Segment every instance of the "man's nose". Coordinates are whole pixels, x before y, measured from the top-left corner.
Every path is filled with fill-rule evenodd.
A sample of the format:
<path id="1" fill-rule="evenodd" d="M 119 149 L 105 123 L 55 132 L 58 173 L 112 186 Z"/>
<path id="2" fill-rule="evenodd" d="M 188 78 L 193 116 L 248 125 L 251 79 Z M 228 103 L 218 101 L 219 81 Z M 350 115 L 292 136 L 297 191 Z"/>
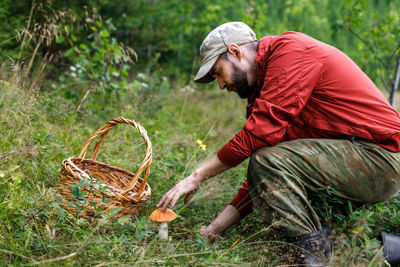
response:
<path id="1" fill-rule="evenodd" d="M 220 89 L 224 89 L 226 87 L 226 83 L 221 79 L 218 79 L 218 81 Z"/>

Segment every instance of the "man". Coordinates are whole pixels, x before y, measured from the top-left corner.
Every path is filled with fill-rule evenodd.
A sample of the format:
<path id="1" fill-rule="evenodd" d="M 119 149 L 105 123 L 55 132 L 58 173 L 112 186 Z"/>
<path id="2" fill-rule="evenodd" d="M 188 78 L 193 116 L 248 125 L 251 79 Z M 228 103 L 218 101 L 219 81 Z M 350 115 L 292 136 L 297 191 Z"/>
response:
<path id="1" fill-rule="evenodd" d="M 307 262 L 312 265 L 323 263 L 331 254 L 330 228 L 323 228 L 318 217 L 309 202 L 308 194 L 320 188 L 335 188 L 335 196 L 362 204 L 388 200 L 400 191 L 400 152 L 400 122 L 400 117 L 373 83 L 357 66 L 351 59 L 337 49 L 301 33 L 289 32 L 276 36 L 269 36 L 257 40 L 254 32 L 242 22 L 230 22 L 222 25 L 210 32 L 201 45 L 202 65 L 195 78 L 195 82 L 206 83 L 217 79 L 221 89 L 236 92 L 242 98 L 248 98 L 247 121 L 242 129 L 214 156 L 208 160 L 190 175 L 172 188 L 157 204 L 164 209 L 169 205 L 173 208 L 179 198 L 185 194 L 185 204 L 199 188 L 203 181 L 237 165 L 250 156 L 247 180 L 236 197 L 209 226 L 202 228 L 203 234 L 218 235 L 250 212 L 253 206 L 259 209 L 265 223 L 279 226 L 286 236 L 304 249 Z"/>

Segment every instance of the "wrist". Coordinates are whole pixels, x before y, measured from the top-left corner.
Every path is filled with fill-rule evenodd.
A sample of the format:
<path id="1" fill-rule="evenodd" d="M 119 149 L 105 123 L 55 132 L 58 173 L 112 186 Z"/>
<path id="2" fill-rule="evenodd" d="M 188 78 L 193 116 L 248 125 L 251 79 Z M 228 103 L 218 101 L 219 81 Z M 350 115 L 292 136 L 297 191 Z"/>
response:
<path id="1" fill-rule="evenodd" d="M 213 222 L 208 225 L 203 227 L 202 230 L 202 231 L 212 235 L 221 236 L 223 232 L 223 231 L 220 226 L 219 226 Z"/>
<path id="2" fill-rule="evenodd" d="M 219 236 L 223 235 L 222 234 L 226 229 L 226 228 L 222 222 L 213 221 L 208 227 L 209 232 L 215 235 Z"/>
<path id="3" fill-rule="evenodd" d="M 191 176 L 194 182 L 198 184 L 200 186 L 202 183 L 206 178 L 200 171 L 197 170 L 195 171 L 191 174 Z"/>

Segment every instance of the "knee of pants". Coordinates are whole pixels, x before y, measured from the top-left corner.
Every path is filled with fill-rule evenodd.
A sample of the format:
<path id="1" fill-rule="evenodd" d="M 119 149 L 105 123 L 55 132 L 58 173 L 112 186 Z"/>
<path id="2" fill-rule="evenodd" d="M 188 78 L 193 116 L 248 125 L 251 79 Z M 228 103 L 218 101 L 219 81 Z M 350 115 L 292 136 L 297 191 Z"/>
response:
<path id="1" fill-rule="evenodd" d="M 272 147 L 266 147 L 260 149 L 256 151 L 251 155 L 248 167 L 248 173 L 247 178 L 249 187 L 266 183 L 274 183 L 275 181 L 280 179 L 283 174 L 283 169 L 284 169 L 282 165 L 283 159 L 280 155 L 279 148 L 277 152 L 277 149 Z"/>
<path id="2" fill-rule="evenodd" d="M 280 152 L 280 148 L 276 147 L 266 147 L 256 150 L 250 157 L 250 159 L 248 168 L 254 170 L 266 169 L 270 168 L 278 170 L 282 168 L 282 164 L 284 160 L 285 156 L 283 156 Z"/>

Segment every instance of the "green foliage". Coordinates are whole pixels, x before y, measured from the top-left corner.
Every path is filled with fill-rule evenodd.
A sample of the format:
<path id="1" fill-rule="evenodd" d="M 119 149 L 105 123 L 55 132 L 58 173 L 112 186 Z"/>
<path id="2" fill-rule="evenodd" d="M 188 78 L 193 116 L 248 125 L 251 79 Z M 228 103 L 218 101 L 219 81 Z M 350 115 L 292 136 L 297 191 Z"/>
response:
<path id="1" fill-rule="evenodd" d="M 15 2 L 11 0 L 2 0 L 0 7 L 0 19 L 3 23 L 0 24 L 0 59 L 3 61 L 8 60 L 7 56 L 13 58 L 17 58 L 19 51 L 17 48 L 16 34 L 15 30 L 20 29 L 25 25 L 25 21 L 29 14 L 30 7 L 31 1 L 25 0 Z"/>
<path id="2" fill-rule="evenodd" d="M 338 22 L 347 29 L 359 40 L 358 49 L 362 53 L 363 59 L 362 64 L 368 72 L 374 78 L 381 78 L 379 80 L 387 91 L 391 94 L 389 100 L 393 106 L 395 103 L 394 94 L 396 89 L 395 85 L 396 75 L 400 75 L 397 73 L 398 63 L 400 59 L 400 12 L 395 3 L 391 2 L 384 4 L 380 1 L 374 9 L 368 7 L 375 4 L 375 1 L 364 0 L 360 1 L 345 0 L 342 6 L 342 19 Z M 374 62 L 371 62 L 371 53 L 374 57 Z"/>
<path id="3" fill-rule="evenodd" d="M 60 18 L 57 23 L 48 23 L 47 25 L 56 24 L 59 31 L 57 44 L 39 46 L 37 53 L 48 54 L 56 68 L 51 71 L 57 75 L 67 70 L 59 81 L 68 92 L 67 96 L 86 101 L 87 88 L 98 88 L 102 91 L 120 90 L 129 86 L 129 77 L 139 72 L 152 72 L 161 68 L 165 76 L 181 79 L 186 81 L 191 80 L 199 65 L 198 50 L 202 40 L 211 29 L 222 23 L 229 21 L 244 21 L 253 27 L 259 38 L 268 35 L 276 35 L 289 30 L 301 31 L 325 42 L 332 44 L 345 52 L 379 85 L 386 88 L 391 86 L 388 71 L 393 76 L 395 57 L 390 57 L 390 48 L 393 55 L 398 54 L 399 14 L 394 2 L 366 0 L 362 1 L 344 0 L 325 0 L 321 1 L 307 0 L 296 1 L 286 0 L 277 2 L 255 0 L 244 2 L 239 0 L 229 1 L 185 1 L 179 0 L 163 1 L 149 0 L 127 1 L 62 1 L 56 0 L 41 2 L 42 12 L 37 1 L 33 19 L 43 27 L 45 19 L 55 14 Z M 0 16 L 8 20 L 0 28 L 0 49 L 8 52 L 2 53 L 5 59 L 18 53 L 15 29 L 23 29 L 29 16 L 29 10 L 32 2 L 26 0 L 13 3 L 7 0 L 0 10 Z M 60 14 L 76 14 L 77 20 L 73 23 L 62 21 Z M 126 47 L 134 48 L 138 56 L 137 65 L 131 66 L 132 54 Z M 88 22 L 84 20 L 89 17 L 89 10 L 94 10 L 105 19 L 104 23 L 92 14 Z M 33 44 L 25 47 L 25 56 L 31 55 L 35 48 Z M 358 40 L 349 30 L 350 28 L 365 41 Z M 113 58 L 114 53 L 120 59 L 117 63 Z M 59 57 L 69 50 L 67 58 Z M 87 60 L 96 62 L 92 67 Z M 104 24 L 100 28 L 96 21 Z M 34 68 L 40 68 L 39 64 L 34 64 Z M 102 81 L 98 85 L 92 81 Z M 27 31 L 32 33 L 33 26 Z M 104 56 L 100 51 L 105 50 Z M 375 48 L 371 52 L 370 46 Z M 61 33 L 64 28 L 67 32 Z"/>
<path id="4" fill-rule="evenodd" d="M 313 193 L 310 197 L 315 201 L 312 201 L 313 207 L 313 208 L 321 214 L 321 218 L 324 218 L 325 223 L 329 224 L 336 214 L 337 210 L 334 208 L 344 203 L 341 199 L 337 198 L 334 194 L 336 191 L 336 189 L 330 186 L 329 186 L 325 188 L 317 188 L 317 190 L 321 192 L 319 193 Z"/>
<path id="5" fill-rule="evenodd" d="M 109 94 L 115 90 L 128 90 L 131 86 L 128 82 L 128 73 L 130 66 L 134 62 L 132 57 L 136 57 L 134 50 L 119 44 L 115 38 L 111 36 L 111 31 L 115 28 L 110 19 L 104 22 L 97 18 L 86 18 L 86 21 L 89 31 L 84 43 L 73 34 L 68 40 L 71 47 L 66 53 L 67 57 L 72 64 L 68 71 L 69 76 L 77 82 L 77 86 L 82 86 L 96 85 L 96 88 Z M 62 75 L 59 80 L 62 82 L 66 79 Z"/>
<path id="6" fill-rule="evenodd" d="M 344 200 L 334 196 L 335 189 L 331 187 L 327 188 L 319 188 L 320 193 L 311 194 L 312 204 L 317 213 L 325 225 L 331 225 L 335 230 L 337 235 L 342 235 L 335 241 L 336 250 L 341 251 L 341 257 L 336 258 L 336 263 L 339 267 L 344 264 L 356 265 L 369 263 L 369 266 L 379 266 L 378 262 L 383 262 L 383 252 L 381 242 L 377 239 L 381 231 L 399 232 L 398 224 L 393 224 L 393 222 L 399 219 L 398 208 L 400 197 L 398 196 L 389 201 L 379 203 L 372 205 L 358 205 L 356 206 L 349 201 Z"/>

